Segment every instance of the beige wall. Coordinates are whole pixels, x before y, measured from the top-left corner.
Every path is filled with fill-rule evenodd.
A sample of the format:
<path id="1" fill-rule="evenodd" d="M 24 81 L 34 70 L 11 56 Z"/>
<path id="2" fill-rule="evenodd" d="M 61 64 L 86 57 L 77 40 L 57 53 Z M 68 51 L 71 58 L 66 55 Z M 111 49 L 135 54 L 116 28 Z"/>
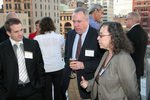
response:
<path id="1" fill-rule="evenodd" d="M 28 18 L 28 14 L 23 14 L 17 13 L 19 17 L 20 21 L 21 20 L 23 27 L 26 31 L 25 33 L 24 31 L 24 36 L 27 37 L 29 36 L 29 29 Z M 0 20 L 1 24 L 0 22 L 0 26 L 1 28 L 4 24 L 6 20 L 6 13 L 0 13 Z"/>

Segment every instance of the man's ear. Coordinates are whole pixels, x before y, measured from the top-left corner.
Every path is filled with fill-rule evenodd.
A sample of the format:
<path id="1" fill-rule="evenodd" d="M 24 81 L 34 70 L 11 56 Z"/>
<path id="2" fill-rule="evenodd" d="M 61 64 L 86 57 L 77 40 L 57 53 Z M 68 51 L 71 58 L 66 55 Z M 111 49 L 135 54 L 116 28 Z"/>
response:
<path id="1" fill-rule="evenodd" d="M 11 36 L 11 33 L 8 31 L 6 31 L 7 35 L 10 36 Z"/>

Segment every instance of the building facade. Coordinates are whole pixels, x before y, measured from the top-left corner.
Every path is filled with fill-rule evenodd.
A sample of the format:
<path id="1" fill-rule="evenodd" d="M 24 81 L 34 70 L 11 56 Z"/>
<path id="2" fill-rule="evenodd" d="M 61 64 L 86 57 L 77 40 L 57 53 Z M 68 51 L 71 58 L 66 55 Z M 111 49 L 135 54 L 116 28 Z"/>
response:
<path id="1" fill-rule="evenodd" d="M 24 34 L 25 37 L 28 37 L 29 33 L 29 27 L 28 18 L 28 14 L 23 14 L 17 13 L 18 16 L 21 22 L 22 22 Z M 6 13 L 0 13 L 0 20 L 1 24 L 0 22 L 0 26 L 1 28 L 4 24 L 6 20 Z"/>
<path id="2" fill-rule="evenodd" d="M 73 25 L 72 16 L 74 9 L 70 9 L 69 11 L 69 9 L 65 11 L 60 11 L 60 27 L 61 33 L 64 37 L 65 39 L 65 35 L 68 31 L 73 29 L 74 28 Z"/>
<path id="3" fill-rule="evenodd" d="M 60 21 L 59 16 L 60 18 L 59 11 L 59 7 L 60 1 L 58 0 L 3 0 L 3 5 L 4 13 L 10 12 L 23 13 L 27 13 L 28 15 L 29 31 L 29 33 L 33 33 L 35 30 L 35 25 L 34 23 L 38 20 L 44 17 L 48 17 L 48 16 L 52 18 L 55 23 L 55 24 L 57 27 L 56 33 L 60 33 Z"/>
<path id="4" fill-rule="evenodd" d="M 149 46 L 150 44 L 150 0 L 141 0 L 143 1 L 139 0 L 133 0 L 133 6 L 132 11 L 136 11 L 140 13 L 141 17 L 141 23 L 140 23 L 144 30 L 147 32 L 149 40 Z"/>

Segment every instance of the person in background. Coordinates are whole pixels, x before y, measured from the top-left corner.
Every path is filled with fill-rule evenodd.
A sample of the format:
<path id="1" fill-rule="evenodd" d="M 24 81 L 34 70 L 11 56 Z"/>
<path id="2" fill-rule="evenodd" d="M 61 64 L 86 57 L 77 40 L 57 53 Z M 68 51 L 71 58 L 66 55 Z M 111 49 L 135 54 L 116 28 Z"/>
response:
<path id="1" fill-rule="evenodd" d="M 89 18 L 89 22 L 90 26 L 98 30 L 100 26 L 99 25 L 97 22 L 100 22 L 103 17 L 103 7 L 101 5 L 97 4 L 92 4 L 89 9 L 89 16 L 90 14 Z"/>
<path id="2" fill-rule="evenodd" d="M 24 33 L 23 32 L 23 28 L 20 20 L 15 18 L 10 18 L 5 22 L 5 26 L 6 32 L 9 36 L 9 39 L 0 44 L 0 91 L 2 91 L 4 93 L 6 100 L 44 100 L 44 96 L 43 92 L 45 84 L 44 73 L 45 75 L 44 64 L 40 48 L 38 42 L 34 40 L 28 39 L 23 37 Z"/>
<path id="3" fill-rule="evenodd" d="M 62 84 L 62 88 L 63 94 L 65 94 L 67 89 L 68 89 L 69 100 L 90 100 L 90 92 L 86 92 L 85 90 L 81 88 L 80 84 L 81 78 L 81 76 L 84 76 L 86 80 L 89 80 L 93 78 L 94 77 L 94 73 L 103 54 L 99 46 L 96 37 L 97 39 L 98 34 L 96 29 L 91 27 L 89 24 L 89 16 L 88 12 L 85 8 L 79 7 L 75 9 L 72 16 L 73 20 L 74 29 L 68 32 L 66 36 L 65 55 L 65 66 L 64 71 Z M 73 62 L 72 61 L 73 65 L 69 65 L 69 59 L 72 58 L 78 60 Z M 75 73 L 73 74 L 77 77 L 72 77 L 70 76 L 72 71 Z"/>
<path id="4" fill-rule="evenodd" d="M 133 59 L 136 66 L 136 73 L 139 87 L 139 91 L 141 87 L 140 82 L 141 76 L 143 76 L 144 72 L 144 58 L 146 50 L 147 45 L 148 43 L 148 39 L 147 34 L 140 25 L 141 17 L 138 12 L 132 12 L 128 13 L 128 14 L 125 20 L 126 27 L 130 29 L 126 34 L 130 41 L 131 41 L 134 48 L 134 52 L 132 53 L 131 54 L 132 59 Z"/>
<path id="5" fill-rule="evenodd" d="M 63 35 L 55 33 L 56 29 L 56 28 L 53 21 L 50 17 L 45 17 L 42 19 L 41 20 L 39 25 L 41 30 L 40 31 L 40 35 L 36 36 L 34 39 L 38 41 L 41 49 L 44 61 L 44 67 L 46 72 L 45 77 L 46 81 L 45 94 L 45 99 L 48 100 L 53 100 L 52 97 L 52 83 L 54 87 L 54 100 L 63 100 L 63 98 L 61 88 L 61 83 L 63 72 L 64 64 L 62 60 L 61 54 L 61 50 L 64 46 L 65 45 L 65 41 Z"/>
<path id="6" fill-rule="evenodd" d="M 9 38 L 9 37 L 6 32 L 6 30 L 4 26 L 4 24 L 0 29 L 0 43 L 1 43 Z M 11 18 L 15 18 L 19 19 L 18 15 L 14 12 L 10 12 L 6 14 L 6 20 L 10 19 Z"/>
<path id="7" fill-rule="evenodd" d="M 41 20 L 38 20 L 35 22 L 36 30 L 34 33 L 29 34 L 29 39 L 34 39 L 35 36 L 40 34 L 39 21 Z"/>
<path id="8" fill-rule="evenodd" d="M 106 51 L 96 71 L 93 79 L 86 81 L 84 78 L 84 76 L 80 77 L 82 78 L 81 85 L 87 92 L 91 91 L 91 94 L 92 100 L 140 100 L 140 94 L 138 88 L 137 80 L 136 75 L 136 70 L 134 62 L 129 54 L 133 52 L 133 48 L 124 31 L 120 23 L 114 22 L 106 22 L 101 25 L 98 37 L 97 38 L 101 49 L 102 48 L 109 50 L 107 51 Z"/>

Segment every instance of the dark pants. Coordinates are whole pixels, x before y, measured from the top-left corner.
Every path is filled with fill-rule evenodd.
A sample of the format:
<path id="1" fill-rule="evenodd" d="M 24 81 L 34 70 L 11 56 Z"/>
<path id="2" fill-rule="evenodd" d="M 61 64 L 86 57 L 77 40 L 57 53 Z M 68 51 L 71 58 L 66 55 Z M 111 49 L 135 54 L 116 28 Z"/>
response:
<path id="1" fill-rule="evenodd" d="M 63 100 L 63 97 L 61 89 L 61 84 L 63 72 L 63 70 L 60 70 L 58 71 L 48 73 L 47 72 L 45 76 L 46 78 L 45 77 L 46 81 L 45 94 L 45 99 L 48 100 L 53 100 L 52 97 L 52 83 L 54 87 L 54 100 Z"/>
<path id="2" fill-rule="evenodd" d="M 43 91 L 41 90 L 42 91 L 38 91 L 32 88 L 31 84 L 27 84 L 25 85 L 18 85 L 17 92 L 15 97 L 10 99 L 5 99 L 8 100 L 45 100 L 44 97 Z"/>

